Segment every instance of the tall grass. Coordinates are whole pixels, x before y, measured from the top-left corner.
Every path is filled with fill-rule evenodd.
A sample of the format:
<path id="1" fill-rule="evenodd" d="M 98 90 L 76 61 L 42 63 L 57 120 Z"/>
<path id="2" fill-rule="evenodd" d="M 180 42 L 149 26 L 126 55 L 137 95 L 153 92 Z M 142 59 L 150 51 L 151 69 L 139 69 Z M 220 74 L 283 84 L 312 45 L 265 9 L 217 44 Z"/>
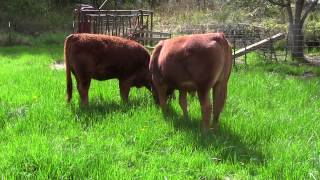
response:
<path id="1" fill-rule="evenodd" d="M 65 92 L 66 88 L 64 72 L 50 69 L 50 65 L 57 58 L 63 58 L 62 44 L 42 46 L 17 46 L 0 48 L 0 131 L 0 176 L 5 179 L 9 178 L 70 179 L 88 178 L 97 179 L 129 179 L 133 178 L 146 179 L 252 179 L 320 179 L 320 143 L 319 139 L 320 119 L 320 106 L 319 77 L 307 79 L 277 71 L 265 71 L 265 66 L 275 69 L 281 65 L 268 65 L 257 63 L 246 68 L 239 66 L 233 70 L 229 84 L 228 100 L 221 118 L 221 131 L 217 134 L 202 135 L 200 129 L 200 107 L 196 97 L 188 97 L 190 118 L 184 119 L 176 99 L 170 103 L 171 113 L 164 115 L 154 103 L 150 93 L 145 89 L 133 89 L 130 94 L 130 103 L 125 104 L 120 101 L 118 86 L 116 79 L 102 82 L 93 81 L 90 90 L 90 108 L 82 109 L 78 107 L 79 99 L 76 89 L 71 104 L 65 103 Z"/>

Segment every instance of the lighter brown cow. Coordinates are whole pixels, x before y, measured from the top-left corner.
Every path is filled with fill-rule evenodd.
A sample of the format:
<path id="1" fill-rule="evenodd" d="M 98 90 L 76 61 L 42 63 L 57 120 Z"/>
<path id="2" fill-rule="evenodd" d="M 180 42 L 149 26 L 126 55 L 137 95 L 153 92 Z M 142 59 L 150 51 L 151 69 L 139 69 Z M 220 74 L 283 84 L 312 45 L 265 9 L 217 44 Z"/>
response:
<path id="1" fill-rule="evenodd" d="M 150 56 L 147 50 L 137 42 L 118 37 L 104 35 L 84 34 L 72 34 L 65 39 L 65 59 L 67 83 L 67 101 L 70 102 L 72 95 L 72 83 L 71 72 L 73 73 L 77 82 L 77 86 L 81 100 L 81 105 L 88 105 L 88 93 L 91 79 L 102 80 L 117 78 L 119 81 L 120 92 L 122 100 L 127 101 L 131 86 L 140 87 L 144 86 L 151 90 L 151 75 L 148 67 L 150 59 Z"/>
<path id="2" fill-rule="evenodd" d="M 210 33 L 206 34 L 198 34 L 179 37 L 162 41 L 158 43 L 153 52 L 149 66 L 152 76 L 152 80 L 158 95 L 158 99 L 161 107 L 164 111 L 168 96 L 174 89 L 179 89 L 179 103 L 185 116 L 188 113 L 186 97 L 188 91 L 197 91 L 200 103 L 203 122 L 203 127 L 205 131 L 209 130 L 212 108 L 209 96 L 210 89 L 213 88 L 212 95 L 214 100 L 213 111 L 213 128 L 216 129 L 219 127 L 219 116 L 224 106 L 227 94 L 227 85 L 232 66 L 232 55 L 231 48 L 223 33 Z"/>

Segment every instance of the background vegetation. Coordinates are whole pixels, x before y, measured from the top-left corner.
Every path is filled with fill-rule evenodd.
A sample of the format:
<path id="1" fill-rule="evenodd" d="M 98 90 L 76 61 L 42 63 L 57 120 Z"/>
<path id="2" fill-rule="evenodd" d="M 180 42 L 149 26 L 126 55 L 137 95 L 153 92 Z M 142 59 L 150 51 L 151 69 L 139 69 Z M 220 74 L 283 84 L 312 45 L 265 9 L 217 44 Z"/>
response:
<path id="1" fill-rule="evenodd" d="M 160 25 L 169 26 L 190 25 L 188 26 L 210 23 L 254 23 L 273 28 L 277 27 L 286 30 L 284 27 L 286 23 L 286 14 L 283 8 L 272 5 L 266 0 L 227 0 L 220 0 L 133 0 L 110 0 L 104 8 L 121 9 L 137 9 L 142 8 L 155 10 L 156 14 L 156 24 Z M 71 32 L 72 26 L 73 10 L 76 4 L 81 3 L 91 4 L 96 7 L 102 4 L 103 0 L 68 0 L 64 1 L 60 0 L 14 0 L 12 1 L 3 1 L 0 7 L 0 31 L 8 30 L 8 23 L 10 20 L 13 31 L 25 34 L 38 35 L 43 32 L 52 32 L 63 31 Z M 310 28 L 314 28 L 318 29 L 320 20 L 319 11 L 315 11 L 310 17 L 311 23 Z"/>

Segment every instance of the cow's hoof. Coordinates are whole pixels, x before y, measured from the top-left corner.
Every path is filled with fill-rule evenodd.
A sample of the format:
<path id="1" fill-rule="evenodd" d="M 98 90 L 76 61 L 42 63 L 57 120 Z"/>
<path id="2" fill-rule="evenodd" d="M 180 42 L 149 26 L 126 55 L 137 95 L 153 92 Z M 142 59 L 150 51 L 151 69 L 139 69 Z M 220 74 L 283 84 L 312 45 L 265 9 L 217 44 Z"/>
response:
<path id="1" fill-rule="evenodd" d="M 203 135 L 207 135 L 208 134 L 210 130 L 209 126 L 203 123 L 202 126 L 202 133 Z"/>
<path id="2" fill-rule="evenodd" d="M 214 134 L 219 134 L 220 128 L 220 127 L 219 123 L 214 123 L 210 129 Z"/>
<path id="3" fill-rule="evenodd" d="M 85 102 L 86 103 L 81 103 L 80 106 L 80 108 L 88 108 L 89 107 L 89 103 Z"/>
<path id="4" fill-rule="evenodd" d="M 183 120 L 188 121 L 189 120 L 189 116 L 188 113 L 183 113 Z"/>
<path id="5" fill-rule="evenodd" d="M 218 123 L 214 123 L 212 126 L 213 129 L 215 130 L 219 130 L 220 126 L 220 123 L 216 122 Z"/>
<path id="6" fill-rule="evenodd" d="M 170 109 L 166 106 L 160 106 L 160 108 L 163 114 L 164 113 L 165 114 L 169 114 L 170 113 Z"/>
<path id="7" fill-rule="evenodd" d="M 121 98 L 121 103 L 126 104 L 130 103 L 129 102 L 129 99 L 123 98 Z"/>

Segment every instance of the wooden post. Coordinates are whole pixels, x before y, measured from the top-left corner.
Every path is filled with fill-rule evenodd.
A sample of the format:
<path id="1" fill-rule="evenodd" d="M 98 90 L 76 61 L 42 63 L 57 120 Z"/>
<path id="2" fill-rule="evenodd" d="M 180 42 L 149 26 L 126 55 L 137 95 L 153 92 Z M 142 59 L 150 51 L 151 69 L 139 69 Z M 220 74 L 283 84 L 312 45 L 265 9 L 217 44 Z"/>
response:
<path id="1" fill-rule="evenodd" d="M 150 30 L 151 31 L 153 31 L 153 12 L 151 12 L 151 18 L 150 27 L 151 25 Z"/>
<path id="2" fill-rule="evenodd" d="M 117 36 L 120 36 L 120 29 L 121 29 L 121 21 L 120 21 L 120 18 L 117 13 L 116 22 L 117 22 Z M 119 19 L 119 21 L 118 20 Z M 119 23 L 118 23 L 119 22 Z"/>
<path id="3" fill-rule="evenodd" d="M 286 45 L 285 50 L 286 48 L 285 52 L 286 50 L 285 55 L 285 63 L 287 61 L 288 51 L 288 34 L 286 37 Z"/>
<path id="4" fill-rule="evenodd" d="M 126 35 L 125 34 L 125 28 L 124 17 L 121 16 L 122 26 L 122 36 Z"/>
<path id="5" fill-rule="evenodd" d="M 75 14 L 73 17 L 73 26 L 72 24 L 73 28 L 73 33 L 75 33 Z"/>
<path id="6" fill-rule="evenodd" d="M 141 29 L 143 26 L 143 11 L 141 10 L 139 10 L 140 14 L 140 24 L 139 25 Z"/>
<path id="7" fill-rule="evenodd" d="M 12 43 L 11 30 L 11 23 L 9 20 L 8 25 L 9 31 L 8 44 L 11 45 Z"/>
<path id="8" fill-rule="evenodd" d="M 93 17 L 93 19 L 90 15 L 90 21 L 92 22 L 93 32 L 95 35 L 97 32 L 97 28 L 96 30 L 97 26 L 96 21 L 96 17 Z"/>
<path id="9" fill-rule="evenodd" d="M 139 30 L 143 30 L 143 24 L 144 26 L 143 17 L 143 12 L 140 8 L 139 12 L 140 14 L 140 22 L 138 26 Z M 144 33 L 140 33 L 140 37 L 144 37 Z M 144 39 L 143 44 L 145 44 L 145 40 Z"/>
<path id="10" fill-rule="evenodd" d="M 234 53 L 233 58 L 234 64 L 235 66 L 235 62 L 236 56 L 235 58 L 236 48 L 236 36 L 235 38 L 236 34 L 236 32 L 234 29 L 233 34 L 233 45 L 234 43 L 233 50 L 233 55 Z"/>
<path id="11" fill-rule="evenodd" d="M 72 23 L 73 33 L 75 33 L 75 23 L 74 19 Z"/>
<path id="12" fill-rule="evenodd" d="M 269 31 L 268 35 L 269 33 L 270 42 L 270 46 L 271 60 L 273 59 L 273 55 L 274 56 L 276 63 L 278 60 L 277 59 L 276 52 L 275 52 L 273 39 L 270 37 L 272 37 Z"/>
<path id="13" fill-rule="evenodd" d="M 151 17 L 150 18 L 151 18 L 151 22 L 150 22 L 150 31 L 153 32 L 153 12 L 151 12 Z M 155 43 L 153 42 L 152 38 L 153 39 L 153 35 L 151 34 L 151 42 L 150 43 L 152 45 Z M 170 35 L 171 36 L 171 35 Z M 170 38 L 171 38 L 171 37 Z"/>
<path id="14" fill-rule="evenodd" d="M 243 40 L 245 51 L 245 55 L 244 53 L 245 59 L 245 65 L 247 65 L 247 44 L 246 40 L 247 42 L 246 32 L 243 33 L 244 35 L 243 34 L 244 38 L 244 42 Z"/>
<path id="15" fill-rule="evenodd" d="M 100 25 L 99 30 L 102 35 L 103 33 L 103 21 L 100 10 L 99 8 L 99 27 Z"/>
<path id="16" fill-rule="evenodd" d="M 146 36 L 147 40 L 145 43 L 148 44 L 150 44 L 150 39 L 151 33 L 149 33 L 149 15 L 147 16 L 146 25 L 146 30 L 148 31 L 145 36 Z"/>
<path id="17" fill-rule="evenodd" d="M 111 35 L 110 34 L 110 29 L 109 24 L 110 26 L 109 21 L 109 16 L 106 12 L 106 28 L 107 34 Z"/>
<path id="18" fill-rule="evenodd" d="M 113 22 L 112 31 L 112 35 L 117 35 L 115 34 L 114 33 L 114 29 L 116 29 L 116 18 L 117 17 L 113 16 Z"/>

